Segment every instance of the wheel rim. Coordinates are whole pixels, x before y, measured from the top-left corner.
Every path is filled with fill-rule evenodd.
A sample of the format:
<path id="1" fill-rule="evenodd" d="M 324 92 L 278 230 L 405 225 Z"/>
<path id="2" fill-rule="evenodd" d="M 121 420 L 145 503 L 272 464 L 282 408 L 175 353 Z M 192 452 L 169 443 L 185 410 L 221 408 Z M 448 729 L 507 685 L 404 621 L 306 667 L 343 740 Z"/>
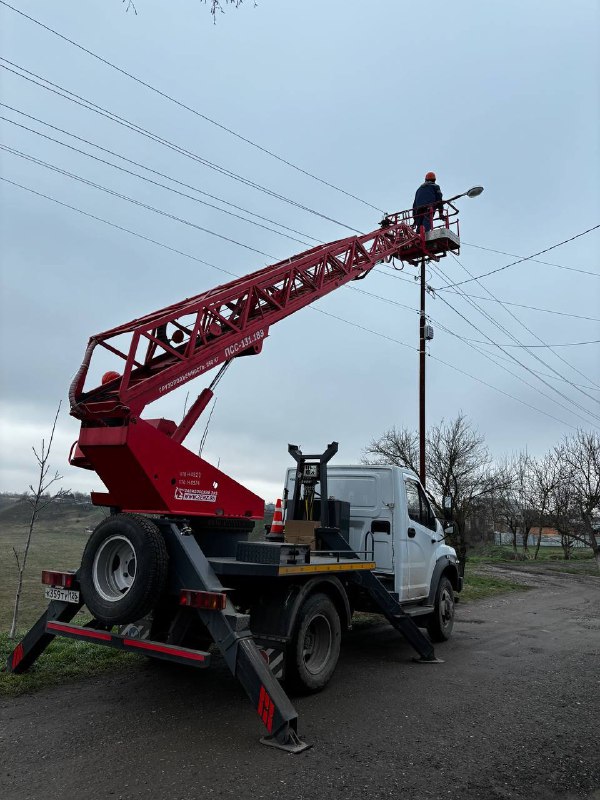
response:
<path id="1" fill-rule="evenodd" d="M 454 602 L 452 594 L 446 587 L 441 591 L 439 608 L 441 627 L 446 628 L 452 624 L 454 613 Z"/>
<path id="2" fill-rule="evenodd" d="M 305 668 L 311 675 L 318 675 L 328 663 L 332 648 L 333 637 L 332 630 L 330 623 L 326 616 L 319 614 L 312 617 L 305 633 L 302 651 L 302 657 Z"/>
<path id="3" fill-rule="evenodd" d="M 94 588 L 102 598 L 110 602 L 118 601 L 128 593 L 135 580 L 136 562 L 135 551 L 129 539 L 122 535 L 116 535 L 107 539 L 98 550 L 93 560 L 92 575 Z"/>

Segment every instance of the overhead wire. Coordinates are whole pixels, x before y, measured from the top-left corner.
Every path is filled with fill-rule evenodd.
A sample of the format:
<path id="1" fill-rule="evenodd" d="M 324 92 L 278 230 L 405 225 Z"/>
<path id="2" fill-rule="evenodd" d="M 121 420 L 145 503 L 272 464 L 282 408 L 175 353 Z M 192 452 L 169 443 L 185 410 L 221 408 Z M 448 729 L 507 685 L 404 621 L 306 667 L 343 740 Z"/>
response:
<path id="1" fill-rule="evenodd" d="M 491 297 L 486 297 L 469 293 L 464 293 L 468 296 L 474 299 L 498 303 L 503 305 L 521 308 L 570 318 L 596 322 L 600 322 L 600 318 L 566 312 L 555 309 L 551 309 L 534 306 L 496 298 L 495 296 Z M 459 291 L 448 290 L 448 293 L 452 294 L 461 295 Z"/>
<path id="2" fill-rule="evenodd" d="M 455 313 L 459 316 L 497 348 L 522 368 L 537 378 L 544 385 L 572 405 L 577 407 L 590 417 L 600 421 L 600 416 L 582 406 L 571 398 L 570 398 L 539 375 L 534 374 L 531 368 L 518 359 L 515 355 L 509 352 L 496 342 L 471 320 L 465 316 L 446 300 L 444 296 L 436 292 L 436 296 Z M 493 324 L 512 338 L 512 334 L 492 317 L 469 298 L 465 297 L 468 303 L 477 310 Z M 589 420 L 586 419 L 572 409 L 555 399 L 546 395 L 548 399 L 560 406 L 589 424 Z M 442 276 L 448 279 L 444 272 L 438 266 L 438 270 Z M 540 356 L 534 356 L 538 361 Z M 541 362 L 546 366 L 545 362 Z"/>
<path id="3" fill-rule="evenodd" d="M 203 205 L 283 237 L 307 246 L 311 246 L 309 242 L 290 235 L 272 228 L 228 210 L 220 207 L 182 191 L 140 174 L 108 160 L 94 155 L 67 143 L 10 119 L 0 114 L 0 119 L 61 146 L 125 173 Z M 111 151 L 107 151 L 118 157 L 157 174 L 163 174 L 118 155 Z M 162 175 L 168 180 L 176 180 L 166 176 Z M 93 145 L 104 151 L 99 145 Z M 0 106 L 5 105 L 0 102 Z"/>
<path id="4" fill-rule="evenodd" d="M 322 213 L 233 172 L 198 155 L 110 111 L 7 59 L 0 56 L 0 60 L 17 68 L 18 72 L 0 63 L 0 67 L 13 74 L 84 108 L 99 114 L 104 117 L 171 149 L 229 177 L 277 199 L 290 204 L 358 234 L 363 233 L 356 228 Z M 484 277 L 519 263 L 530 260 L 536 261 L 535 256 L 553 249 L 576 239 L 600 227 L 597 225 L 528 257 L 521 257 L 516 261 L 476 277 Z M 288 227 L 267 218 L 263 218 L 272 223 L 317 241 L 315 237 Z M 450 284 L 439 288 L 439 291 L 449 289 L 459 284 Z M 567 269 L 576 269 L 545 262 L 539 262 Z M 217 198 L 224 203 L 235 207 L 237 206 L 221 198 Z M 575 270 L 591 275 L 597 274 L 581 270 Z M 491 250 L 478 245 L 471 244 L 470 246 Z M 244 208 L 246 213 L 261 217 Z"/>
<path id="5" fill-rule="evenodd" d="M 600 340 L 591 340 L 589 341 L 547 344 L 530 344 L 532 343 L 525 344 L 503 343 L 502 346 L 507 347 L 523 348 L 527 349 L 532 348 L 542 348 L 565 347 L 571 347 L 585 345 L 596 344 L 600 343 Z M 465 337 L 466 340 L 482 344 L 490 344 L 487 342 L 483 342 L 479 340 L 469 339 Z"/>
<path id="6" fill-rule="evenodd" d="M 95 215 L 24 185 L 0 175 L 0 180 L 87 217 L 129 234 L 144 241 L 148 242 L 219 271 L 235 277 L 240 276 L 236 273 L 200 259 L 193 255 L 177 249 L 106 219 Z M 551 413 L 501 389 L 438 357 L 428 354 L 429 357 L 448 367 L 454 371 L 464 375 L 532 410 L 576 430 L 574 425 L 557 417 Z M 313 305 L 309 308 L 321 314 L 416 352 L 417 348 L 392 337 L 338 316 Z"/>
<path id="7" fill-rule="evenodd" d="M 33 84 L 114 122 L 124 127 L 187 157 L 223 175 L 302 210 L 357 233 L 361 233 L 357 229 L 305 205 L 274 191 L 209 160 L 142 127 L 45 78 L 1 56 L 0 57 L 0 68 L 5 70 Z M 6 66 L 7 63 L 16 68 L 16 70 Z"/>
<path id="8" fill-rule="evenodd" d="M 43 160 L 0 143 L 0 149 L 55 172 L 69 178 L 104 192 L 110 195 L 129 202 L 140 207 L 194 228 L 223 240 L 271 259 L 278 260 L 276 256 L 270 254 L 204 227 L 186 219 L 157 208 L 75 174 Z"/>
<path id="9" fill-rule="evenodd" d="M 554 244 L 531 255 L 526 257 L 522 257 L 517 260 L 510 263 L 481 274 L 462 281 L 448 284 L 437 288 L 437 291 L 443 291 L 451 288 L 455 288 L 471 282 L 500 272 L 525 261 L 531 260 L 535 257 L 544 253 L 548 252 L 586 235 L 600 228 L 600 223 L 555 244 Z"/>
<path id="10" fill-rule="evenodd" d="M 548 344 L 540 337 L 509 308 L 504 306 L 505 312 L 538 341 L 542 345 L 546 346 Z M 553 350 L 551 345 L 549 347 L 550 351 L 563 363 L 579 375 L 589 380 L 593 383 L 596 383 L 575 366 Z M 555 368 L 548 364 L 536 354 L 532 354 L 535 358 L 547 368 L 559 375 L 561 374 Z M 476 283 L 494 299 L 497 299 L 493 293 L 476 278 Z M 454 258 L 468 275 L 472 277 L 472 274 L 453 253 Z M 575 387 L 580 393 L 597 403 L 597 399 L 588 394 L 582 389 Z M 511 337 L 515 343 L 522 344 L 519 339 L 511 335 Z"/>
<path id="11" fill-rule="evenodd" d="M 264 216 L 212 194 L 192 185 L 154 169 L 145 164 L 138 162 L 110 149 L 104 147 L 93 141 L 84 138 L 16 108 L 0 101 L 0 106 L 8 109 L 27 118 L 106 153 L 145 170 L 212 199 L 288 231 L 292 232 L 321 244 L 321 240 Z M 39 135 L 45 135 L 32 129 L 22 126 L 26 129 Z M 306 242 L 288 236 L 291 240 Z M 16 125 L 20 124 L 4 118 Z M 226 209 L 217 209 L 227 213 Z M 69 146 L 62 142 L 58 143 Z"/>
<path id="12" fill-rule="evenodd" d="M 445 325 L 428 314 L 427 317 L 434 323 L 436 327 L 470 346 L 487 359 L 491 361 L 498 366 L 497 360 L 512 364 L 512 359 L 501 355 L 497 352 L 491 353 L 478 347 L 473 344 L 473 340 L 469 339 L 445 326 Z M 545 373 L 531 368 L 531 372 L 536 375 L 541 375 L 552 380 L 557 380 L 569 384 L 572 382 L 567 379 L 558 377 L 549 373 Z M 592 391 L 600 391 L 600 388 L 585 385 L 581 387 Z M 519 379 L 519 376 L 514 376 Z"/>
<path id="13" fill-rule="evenodd" d="M 383 214 L 382 210 L 361 198 L 310 172 L 279 155 L 269 149 L 246 137 L 223 124 L 152 85 L 68 37 L 21 10 L 16 8 L 4 0 L 0 0 L 1 4 L 85 53 L 169 101 L 224 131 L 293 169 L 337 191 Z"/>
<path id="14" fill-rule="evenodd" d="M 549 262 L 531 257 L 526 258 L 516 254 L 501 250 L 479 245 L 461 240 L 461 246 L 465 245 L 466 246 L 498 254 L 506 255 L 513 258 L 521 258 L 545 265 L 561 269 L 580 273 L 596 277 L 600 277 L 600 273 L 555 263 L 556 262 Z"/>

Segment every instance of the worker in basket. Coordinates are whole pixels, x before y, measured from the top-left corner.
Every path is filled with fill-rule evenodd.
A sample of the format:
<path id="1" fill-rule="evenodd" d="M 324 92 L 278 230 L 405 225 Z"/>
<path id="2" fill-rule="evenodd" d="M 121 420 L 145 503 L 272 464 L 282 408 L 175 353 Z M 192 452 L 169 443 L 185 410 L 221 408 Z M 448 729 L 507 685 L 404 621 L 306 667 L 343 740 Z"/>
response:
<path id="1" fill-rule="evenodd" d="M 436 182 L 436 176 L 434 172 L 428 172 L 425 176 L 425 182 L 417 189 L 414 200 L 413 207 L 413 213 L 414 223 L 418 232 L 422 226 L 426 232 L 431 229 L 434 215 L 437 209 L 441 220 L 443 217 L 443 199 L 441 190 L 439 186 Z"/>

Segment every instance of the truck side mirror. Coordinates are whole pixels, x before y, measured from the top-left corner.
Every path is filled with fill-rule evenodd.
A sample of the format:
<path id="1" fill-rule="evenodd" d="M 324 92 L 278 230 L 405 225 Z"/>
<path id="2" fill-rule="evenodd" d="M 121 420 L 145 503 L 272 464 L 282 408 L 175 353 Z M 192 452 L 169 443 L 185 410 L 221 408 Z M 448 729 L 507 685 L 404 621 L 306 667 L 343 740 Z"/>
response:
<path id="1" fill-rule="evenodd" d="M 450 521 L 453 519 L 453 495 L 444 495 L 442 503 L 442 508 L 445 520 Z"/>

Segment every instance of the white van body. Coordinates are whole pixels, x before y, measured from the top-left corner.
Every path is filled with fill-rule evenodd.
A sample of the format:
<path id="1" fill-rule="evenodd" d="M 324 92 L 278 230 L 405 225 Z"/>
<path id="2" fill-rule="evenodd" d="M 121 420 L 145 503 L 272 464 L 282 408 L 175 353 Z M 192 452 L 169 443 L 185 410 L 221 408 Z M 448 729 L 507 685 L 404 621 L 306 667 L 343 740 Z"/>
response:
<path id="1" fill-rule="evenodd" d="M 457 569 L 458 561 L 455 549 L 445 543 L 443 526 L 436 517 L 416 475 L 412 470 L 389 465 L 340 465 L 328 464 L 327 469 L 328 498 L 350 502 L 350 518 L 349 545 L 362 557 L 376 562 L 376 574 L 389 583 L 393 582 L 393 590 L 401 603 L 420 603 L 435 594 L 438 577 L 450 563 Z M 286 476 L 287 497 L 293 497 L 296 468 L 288 468 Z M 462 579 L 459 579 L 458 590 L 462 587 Z M 317 495 L 321 487 L 317 484 Z"/>

